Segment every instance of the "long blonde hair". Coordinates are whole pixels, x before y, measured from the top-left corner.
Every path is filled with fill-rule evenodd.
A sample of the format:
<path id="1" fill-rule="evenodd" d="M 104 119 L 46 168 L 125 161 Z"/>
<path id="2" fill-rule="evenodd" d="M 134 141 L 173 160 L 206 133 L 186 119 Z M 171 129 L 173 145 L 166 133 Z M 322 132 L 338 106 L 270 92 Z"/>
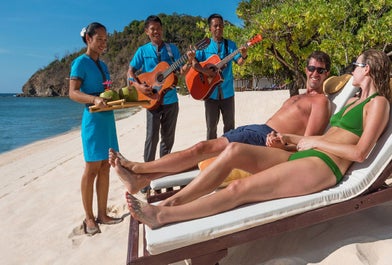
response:
<path id="1" fill-rule="evenodd" d="M 380 95 L 386 97 L 392 104 L 392 93 L 390 84 L 391 62 L 387 55 L 383 52 L 378 50 L 373 49 L 369 49 L 362 53 L 364 59 L 364 63 L 368 64 L 370 67 L 370 71 L 369 73 L 379 94 Z"/>

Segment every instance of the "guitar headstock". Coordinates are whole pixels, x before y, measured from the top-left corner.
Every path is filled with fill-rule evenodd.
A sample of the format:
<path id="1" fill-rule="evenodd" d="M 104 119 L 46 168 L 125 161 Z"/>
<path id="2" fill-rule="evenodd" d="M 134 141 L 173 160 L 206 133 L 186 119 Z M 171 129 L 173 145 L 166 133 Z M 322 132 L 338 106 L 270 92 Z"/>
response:
<path id="1" fill-rule="evenodd" d="M 251 46 L 255 44 L 256 44 L 262 40 L 262 35 L 260 34 L 258 34 L 255 36 L 246 43 L 247 46 Z"/>
<path id="2" fill-rule="evenodd" d="M 204 49 L 210 44 L 210 38 L 208 38 L 206 37 L 195 44 L 195 48 L 199 50 Z"/>

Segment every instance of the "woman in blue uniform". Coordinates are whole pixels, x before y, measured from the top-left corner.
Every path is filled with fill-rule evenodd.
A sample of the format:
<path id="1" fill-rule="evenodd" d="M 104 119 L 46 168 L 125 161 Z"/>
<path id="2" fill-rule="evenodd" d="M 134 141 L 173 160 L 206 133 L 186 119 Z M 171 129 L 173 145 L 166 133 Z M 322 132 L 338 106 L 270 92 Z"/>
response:
<path id="1" fill-rule="evenodd" d="M 100 232 L 98 223 L 107 224 L 113 224 L 121 222 L 123 218 L 112 218 L 107 215 L 107 204 L 109 185 L 109 176 L 110 166 L 108 162 L 108 149 L 111 148 L 118 150 L 118 145 L 114 115 L 113 111 L 109 111 L 90 113 L 88 107 L 91 105 L 96 105 L 100 107 L 106 107 L 106 101 L 98 95 L 105 90 L 105 82 L 110 80 L 109 72 L 105 63 L 98 58 L 105 50 L 107 46 L 107 34 L 106 29 L 102 24 L 94 22 L 82 29 L 81 36 L 87 47 L 87 51 L 78 57 L 73 61 L 71 66 L 69 96 L 73 100 L 80 103 L 85 104 L 82 120 L 81 131 L 84 159 L 86 163 L 81 182 L 81 188 L 82 200 L 85 212 L 85 219 L 83 223 L 84 230 L 86 234 L 93 235 Z M 92 207 L 93 203 L 94 185 L 96 181 L 96 187 L 98 211 L 97 219 L 95 219 Z"/>

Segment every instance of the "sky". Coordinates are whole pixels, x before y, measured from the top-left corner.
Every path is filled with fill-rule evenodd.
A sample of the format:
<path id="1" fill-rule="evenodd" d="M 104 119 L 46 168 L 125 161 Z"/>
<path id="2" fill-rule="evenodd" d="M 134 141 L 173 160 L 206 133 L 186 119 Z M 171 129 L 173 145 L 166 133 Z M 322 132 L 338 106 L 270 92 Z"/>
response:
<path id="1" fill-rule="evenodd" d="M 13 0 L 9 1 L 2 1 L 0 21 L 0 93 L 21 93 L 23 86 L 36 71 L 43 68 L 56 59 L 60 59 L 67 55 L 78 51 L 85 46 L 79 34 L 82 28 L 93 22 L 100 22 L 106 26 L 108 33 L 120 32 L 131 22 L 135 20 L 144 20 L 148 15 L 163 13 L 169 15 L 173 14 L 199 16 L 206 18 L 213 13 L 220 13 L 224 19 L 238 26 L 242 26 L 242 21 L 236 16 L 236 8 L 241 0 L 199 0 L 190 2 L 189 0 L 119 0 L 115 1 L 99 0 Z"/>

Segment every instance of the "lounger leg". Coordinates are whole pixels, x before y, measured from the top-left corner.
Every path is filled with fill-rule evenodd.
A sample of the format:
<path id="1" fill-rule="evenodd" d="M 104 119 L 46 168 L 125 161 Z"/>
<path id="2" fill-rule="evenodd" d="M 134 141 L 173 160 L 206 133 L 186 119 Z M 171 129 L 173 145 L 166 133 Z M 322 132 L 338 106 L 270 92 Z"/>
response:
<path id="1" fill-rule="evenodd" d="M 227 249 L 224 249 L 219 251 L 211 253 L 205 255 L 192 258 L 192 265 L 214 265 L 219 264 L 218 262 L 229 253 Z"/>

